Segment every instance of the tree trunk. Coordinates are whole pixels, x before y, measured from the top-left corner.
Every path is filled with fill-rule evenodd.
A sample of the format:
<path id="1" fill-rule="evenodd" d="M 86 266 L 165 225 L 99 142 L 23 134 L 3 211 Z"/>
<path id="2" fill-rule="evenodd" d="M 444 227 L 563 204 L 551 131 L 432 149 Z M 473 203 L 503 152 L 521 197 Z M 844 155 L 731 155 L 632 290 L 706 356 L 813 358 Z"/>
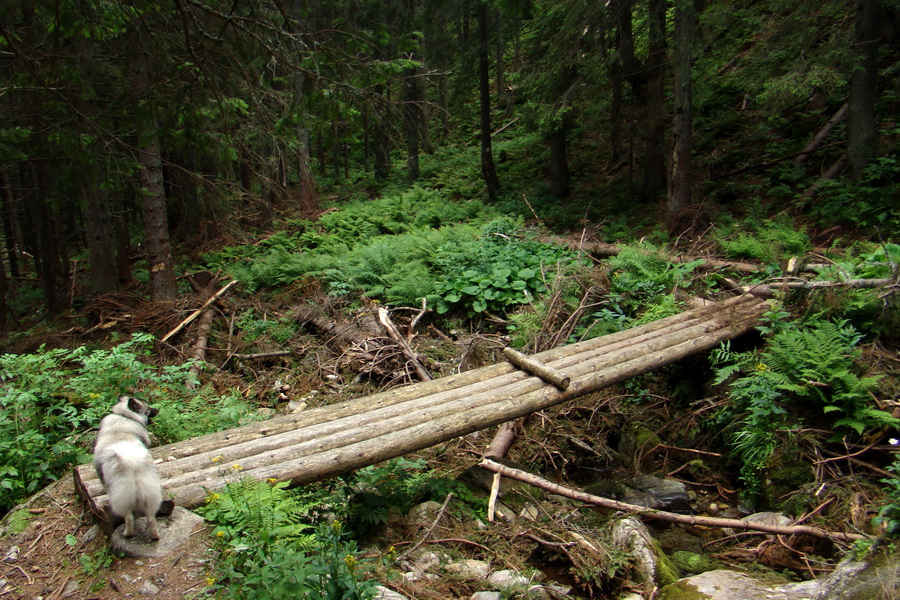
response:
<path id="1" fill-rule="evenodd" d="M 665 144 L 666 122 L 665 91 L 665 34 L 666 0 L 651 0 L 649 18 L 649 52 L 646 63 L 647 83 L 645 98 L 646 125 L 643 131 L 644 167 L 643 195 L 646 201 L 657 201 L 666 190 Z"/>
<path id="2" fill-rule="evenodd" d="M 160 147 L 156 132 L 158 128 L 155 117 L 149 117 L 146 122 L 147 126 L 141 134 L 142 139 L 137 154 L 141 175 L 145 248 L 148 264 L 150 287 L 150 297 L 154 300 L 170 300 L 176 298 L 178 294 L 176 278 L 174 272 L 166 209 L 166 195 L 164 185 Z"/>
<path id="3" fill-rule="evenodd" d="M 89 255 L 92 290 L 94 294 L 116 293 L 119 289 L 118 269 L 114 244 L 116 240 L 109 200 L 100 183 L 101 176 L 98 165 L 90 165 L 88 179 L 82 190 L 83 197 L 82 214 Z"/>
<path id="4" fill-rule="evenodd" d="M 666 205 L 666 222 L 671 233 L 678 233 L 680 215 L 691 203 L 692 166 L 691 162 L 692 140 L 692 81 L 691 68 L 694 31 L 694 0 L 676 0 L 675 15 L 674 82 L 673 150 L 670 171 L 669 187 Z"/>
<path id="5" fill-rule="evenodd" d="M 0 210 L 2 210 L 2 223 L 4 235 L 5 247 L 11 277 L 19 277 L 18 257 L 16 251 L 16 238 L 14 225 L 16 221 L 15 217 L 16 209 L 16 203 L 11 181 L 6 169 L 0 169 L 0 204 Z"/>
<path id="6" fill-rule="evenodd" d="M 570 190 L 570 175 L 567 157 L 567 129 L 564 124 L 553 129 L 549 136 L 550 156 L 550 194 L 556 197 L 560 197 L 567 196 Z"/>
<path id="7" fill-rule="evenodd" d="M 403 82 L 403 112 L 406 138 L 407 160 L 407 181 L 412 182 L 417 180 L 420 174 L 419 163 L 419 133 L 418 128 L 420 120 L 420 108 L 421 100 L 418 96 L 417 68 L 411 68 L 406 70 Z"/>
<path id="8" fill-rule="evenodd" d="M 317 205 L 315 186 L 310 166 L 310 138 L 309 131 L 305 124 L 304 106 L 305 84 L 305 73 L 299 69 L 295 69 L 293 76 L 293 84 L 294 96 L 292 104 L 295 112 L 296 123 L 295 132 L 298 144 L 297 159 L 299 194 L 300 205 L 303 210 L 312 212 Z M 293 0 L 291 8 L 293 18 L 290 22 L 289 31 L 299 40 L 300 29 L 299 24 L 304 10 L 304 3 L 299 0 Z M 305 48 L 297 48 L 297 59 L 300 60 L 300 54 L 304 52 Z"/>
<path id="9" fill-rule="evenodd" d="M 866 166 L 875 155 L 876 149 L 877 131 L 875 113 L 875 104 L 877 96 L 878 50 L 881 40 L 883 7 L 882 0 L 858 0 L 855 27 L 854 45 L 856 60 L 851 71 L 848 117 L 847 155 L 852 177 L 857 180 L 861 177 Z"/>
<path id="10" fill-rule="evenodd" d="M 479 79 L 481 146 L 481 164 L 482 174 L 486 187 L 489 201 L 495 201 L 500 188 L 500 183 L 496 173 L 492 154 L 491 133 L 491 116 L 488 48 L 489 48 L 489 38 L 487 18 L 487 7 L 483 2 L 479 2 L 477 8 L 479 43 L 478 47 L 479 55 Z"/>
<path id="11" fill-rule="evenodd" d="M 374 174 L 377 179 L 381 180 L 386 179 L 390 171 L 390 141 L 387 124 L 389 117 L 390 108 L 387 103 L 387 100 L 382 97 L 385 91 L 383 86 L 380 85 L 375 87 L 376 103 L 376 110 L 374 126 Z"/>

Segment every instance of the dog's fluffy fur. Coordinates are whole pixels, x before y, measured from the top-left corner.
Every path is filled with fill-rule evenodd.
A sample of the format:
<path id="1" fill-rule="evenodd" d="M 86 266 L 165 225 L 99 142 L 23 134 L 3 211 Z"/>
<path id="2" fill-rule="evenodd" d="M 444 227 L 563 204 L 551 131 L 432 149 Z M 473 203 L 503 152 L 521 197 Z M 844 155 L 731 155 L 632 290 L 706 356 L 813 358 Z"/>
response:
<path id="1" fill-rule="evenodd" d="M 156 516 L 162 501 L 162 488 L 156 467 L 148 449 L 151 443 L 147 430 L 148 421 L 159 412 L 145 402 L 128 396 L 121 396 L 109 415 L 101 421 L 94 448 L 94 466 L 107 491 L 111 513 L 125 520 L 124 537 L 134 536 L 134 518 L 142 515 L 147 518 L 149 535 L 154 540 L 160 539 Z"/>

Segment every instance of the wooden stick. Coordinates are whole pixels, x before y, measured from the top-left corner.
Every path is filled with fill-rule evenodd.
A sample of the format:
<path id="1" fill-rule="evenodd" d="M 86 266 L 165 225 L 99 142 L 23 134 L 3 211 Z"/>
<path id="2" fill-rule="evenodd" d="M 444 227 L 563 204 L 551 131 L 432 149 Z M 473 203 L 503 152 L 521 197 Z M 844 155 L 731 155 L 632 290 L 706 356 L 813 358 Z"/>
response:
<path id="1" fill-rule="evenodd" d="M 662 511 L 597 496 L 569 488 L 549 481 L 538 476 L 521 470 L 508 467 L 485 458 L 478 466 L 494 473 L 523 482 L 546 491 L 593 505 L 599 506 L 621 512 L 636 513 L 648 518 L 697 526 L 722 527 L 760 531 L 780 535 L 791 535 L 804 534 L 823 539 L 836 539 L 844 542 L 867 538 L 863 535 L 839 532 L 830 532 L 816 527 L 797 525 L 785 526 L 773 525 L 742 519 L 719 518 L 687 515 Z"/>
<path id="2" fill-rule="evenodd" d="M 391 339 L 400 347 L 402 352 L 410 362 L 419 377 L 422 381 L 429 381 L 433 379 L 425 369 L 418 357 L 390 319 L 387 309 L 380 305 L 377 310 L 378 320 Z"/>
<path id="3" fill-rule="evenodd" d="M 418 542 L 395 559 L 395 562 L 400 562 L 425 543 L 432 533 L 443 516 L 450 502 L 454 496 L 453 491 L 447 494 L 444 502 L 433 521 L 428 529 Z"/>
<path id="4" fill-rule="evenodd" d="M 238 283 L 237 280 L 232 280 L 209 298 L 201 307 L 196 310 L 162 338 L 161 338 L 160 342 L 166 342 L 203 313 L 206 308 L 222 296 L 232 287 Z"/>
<path id="5" fill-rule="evenodd" d="M 567 389 L 570 383 L 570 378 L 559 372 L 559 371 L 537 361 L 509 347 L 505 347 L 502 351 L 507 360 L 518 367 L 546 381 L 555 385 L 562 390 Z"/>

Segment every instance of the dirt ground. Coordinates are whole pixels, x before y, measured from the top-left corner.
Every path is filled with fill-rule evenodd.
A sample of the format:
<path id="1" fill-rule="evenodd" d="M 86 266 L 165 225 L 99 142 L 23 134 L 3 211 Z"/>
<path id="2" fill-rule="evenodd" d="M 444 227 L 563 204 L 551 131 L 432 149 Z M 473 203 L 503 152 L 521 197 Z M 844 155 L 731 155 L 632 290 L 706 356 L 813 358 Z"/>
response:
<path id="1" fill-rule="evenodd" d="M 75 493 L 71 477 L 66 477 L 36 496 L 8 519 L 0 537 L 0 556 L 5 557 L 0 564 L 0 600 L 116 600 L 124 598 L 153 598 L 159 600 L 181 600 L 203 596 L 213 559 L 208 528 L 198 527 L 185 544 L 165 558 L 153 560 L 112 557 L 108 550 L 108 538 L 95 524 L 95 520 L 82 505 Z"/>

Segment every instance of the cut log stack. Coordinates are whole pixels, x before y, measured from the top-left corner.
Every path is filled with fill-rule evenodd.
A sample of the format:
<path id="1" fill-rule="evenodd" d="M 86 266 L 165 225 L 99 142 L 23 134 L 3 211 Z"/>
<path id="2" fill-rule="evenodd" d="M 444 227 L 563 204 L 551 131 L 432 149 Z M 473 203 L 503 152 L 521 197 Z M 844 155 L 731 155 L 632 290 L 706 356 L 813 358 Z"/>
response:
<path id="1" fill-rule="evenodd" d="M 221 489 L 228 482 L 248 477 L 260 480 L 292 481 L 296 485 L 340 475 L 536 412 L 568 400 L 589 394 L 624 380 L 713 347 L 752 328 L 769 304 L 747 294 L 627 330 L 536 354 L 529 358 L 548 367 L 549 372 L 569 379 L 564 388 L 505 362 L 455 375 L 273 419 L 152 449 L 165 490 L 177 505 L 190 508 L 202 504 L 209 493 Z M 76 487 L 90 509 L 103 519 L 105 515 L 106 495 L 91 465 L 82 465 L 75 469 Z"/>

